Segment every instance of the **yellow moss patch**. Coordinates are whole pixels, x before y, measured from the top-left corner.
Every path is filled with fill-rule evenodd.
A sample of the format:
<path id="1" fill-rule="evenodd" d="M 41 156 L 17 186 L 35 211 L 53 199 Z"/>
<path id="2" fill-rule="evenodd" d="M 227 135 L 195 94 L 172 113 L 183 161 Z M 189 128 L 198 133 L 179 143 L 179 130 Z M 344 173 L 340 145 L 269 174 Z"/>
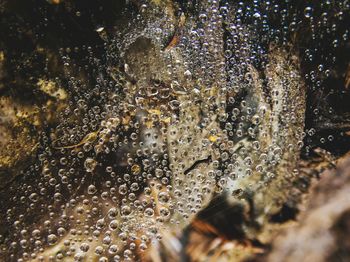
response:
<path id="1" fill-rule="evenodd" d="M 152 0 L 152 4 L 153 3 L 157 5 L 160 5 L 162 1 L 160 0 Z"/>
<path id="2" fill-rule="evenodd" d="M 150 109 L 148 110 L 147 110 L 150 114 L 159 115 L 157 116 L 161 115 L 161 111 L 157 109 Z"/>
<path id="3" fill-rule="evenodd" d="M 38 83 L 37 84 L 41 91 L 42 91 L 49 95 L 58 99 L 63 100 L 67 98 L 67 94 L 65 90 L 61 88 L 57 87 L 56 83 L 53 83 L 55 82 L 49 80 L 39 79 Z"/>
<path id="4" fill-rule="evenodd" d="M 208 137 L 209 141 L 213 142 L 213 143 L 217 141 L 219 137 L 214 135 L 211 135 Z"/>

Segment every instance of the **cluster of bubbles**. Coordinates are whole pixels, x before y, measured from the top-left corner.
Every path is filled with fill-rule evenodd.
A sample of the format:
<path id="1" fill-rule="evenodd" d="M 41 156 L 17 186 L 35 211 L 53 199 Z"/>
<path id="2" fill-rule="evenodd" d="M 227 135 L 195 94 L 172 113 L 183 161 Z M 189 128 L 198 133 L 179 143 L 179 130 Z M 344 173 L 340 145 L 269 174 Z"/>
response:
<path id="1" fill-rule="evenodd" d="M 304 134 L 303 117 L 305 109 L 302 77 L 293 59 L 275 46 L 283 46 L 287 51 L 301 24 L 310 30 L 312 44 L 328 40 L 334 49 L 326 52 L 315 44 L 313 49 L 304 49 L 305 64 L 318 59 L 318 66 L 307 71 L 306 78 L 315 90 L 321 88 L 322 80 L 331 74 L 331 66 L 336 63 L 336 49 L 349 39 L 348 28 L 338 36 L 337 23 L 341 23 L 350 7 L 348 1 L 321 1 L 305 7 L 301 14 L 294 10 L 293 1 L 251 1 L 232 3 L 228 1 L 207 0 L 181 7 L 164 0 L 165 6 L 157 6 L 153 1 L 143 3 L 124 28 L 105 28 L 99 25 L 95 30 L 105 42 L 103 59 L 98 59 L 92 46 L 60 49 L 65 77 L 55 79 L 57 84 L 66 88 L 69 95 L 65 109 L 60 112 L 59 125 L 42 134 L 37 162 L 23 172 L 21 182 L 11 189 L 15 193 L 8 201 L 9 207 L 5 212 L 10 234 L 2 237 L 8 246 L 0 252 L 8 254 L 10 261 L 68 261 L 82 261 L 87 258 L 96 261 L 137 261 L 152 242 L 161 240 L 164 230 L 175 231 L 184 227 L 215 195 L 227 192 L 236 197 L 245 190 L 242 185 L 256 189 L 265 187 L 279 176 L 281 161 L 290 155 L 294 155 L 291 164 L 295 162 L 306 135 L 312 135 L 313 129 Z M 80 52 L 86 53 L 90 70 L 74 62 L 74 56 Z M 289 176 L 298 175 L 292 165 Z"/>

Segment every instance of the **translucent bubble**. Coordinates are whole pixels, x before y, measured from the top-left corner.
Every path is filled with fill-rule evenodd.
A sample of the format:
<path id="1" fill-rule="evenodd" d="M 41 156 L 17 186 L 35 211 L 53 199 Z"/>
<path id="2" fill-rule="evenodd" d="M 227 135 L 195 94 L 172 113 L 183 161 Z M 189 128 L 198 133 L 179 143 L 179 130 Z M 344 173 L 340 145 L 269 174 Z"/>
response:
<path id="1" fill-rule="evenodd" d="M 164 207 L 161 207 L 159 212 L 162 217 L 167 218 L 170 216 L 170 212 L 168 208 Z"/>
<path id="2" fill-rule="evenodd" d="M 95 251 L 94 251 L 96 255 L 100 255 L 99 256 L 103 254 L 104 250 L 105 249 L 101 246 L 97 246 L 95 249 Z"/>
<path id="3" fill-rule="evenodd" d="M 90 247 L 88 243 L 82 243 L 80 246 L 80 250 L 84 252 L 87 252 L 88 251 Z"/>
<path id="4" fill-rule="evenodd" d="M 119 186 L 119 191 L 118 189 L 119 194 L 124 195 L 128 192 L 128 188 L 126 184 L 122 184 L 124 185 Z"/>
<path id="5" fill-rule="evenodd" d="M 158 195 L 159 202 L 162 204 L 165 204 L 169 202 L 170 198 L 170 196 L 168 192 L 160 192 Z"/>
<path id="6" fill-rule="evenodd" d="M 84 163 L 85 170 L 88 172 L 93 172 L 96 167 L 97 163 L 94 159 L 90 158 L 87 158 Z"/>
<path id="7" fill-rule="evenodd" d="M 153 217 L 154 215 L 154 210 L 151 208 L 146 208 L 144 212 L 145 216 L 149 217 Z"/>
<path id="8" fill-rule="evenodd" d="M 47 238 L 47 240 L 49 245 L 53 245 L 56 244 L 57 240 L 58 242 L 58 237 L 54 234 L 49 234 Z"/>
<path id="9" fill-rule="evenodd" d="M 255 12 L 253 15 L 253 17 L 257 19 L 261 18 L 261 14 L 259 12 Z"/>
<path id="10" fill-rule="evenodd" d="M 306 7 L 304 10 L 304 16 L 309 19 L 312 17 L 313 12 L 313 8 L 311 7 Z"/>
<path id="11" fill-rule="evenodd" d="M 91 195 L 96 193 L 97 191 L 97 189 L 95 185 L 89 185 L 88 188 L 88 194 L 90 194 Z"/>

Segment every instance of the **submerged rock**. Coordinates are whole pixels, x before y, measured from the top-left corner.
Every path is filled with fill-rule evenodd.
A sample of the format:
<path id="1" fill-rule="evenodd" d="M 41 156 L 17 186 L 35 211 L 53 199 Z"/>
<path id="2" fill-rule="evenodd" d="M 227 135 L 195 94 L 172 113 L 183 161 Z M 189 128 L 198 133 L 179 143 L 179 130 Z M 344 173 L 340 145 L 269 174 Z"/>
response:
<path id="1" fill-rule="evenodd" d="M 205 261 L 222 247 L 229 258 L 225 261 L 240 261 L 265 251 L 264 247 L 272 241 L 273 224 L 286 209 L 296 209 L 305 190 L 302 179 L 309 180 L 311 175 L 299 173 L 300 157 L 312 158 L 313 147 L 325 144 L 322 129 L 315 137 L 321 136 L 319 143 L 312 140 L 316 132 L 311 126 L 317 126 L 326 117 L 333 120 L 326 124 L 331 127 L 336 121 L 324 109 L 333 101 L 328 98 L 320 108 L 312 103 L 314 96 L 338 72 L 346 78 L 340 50 L 347 50 L 348 33 L 346 29 L 348 5 L 346 0 L 331 4 L 320 3 L 312 7 L 286 1 L 234 3 L 230 1 L 41 1 L 2 1 L 1 10 L 0 71 L 0 136 L 0 204 L 1 208 L 0 239 L 0 259 L 7 261 L 82 261 L 159 261 L 169 253 L 169 261 L 189 257 L 196 261 Z M 349 150 L 344 135 L 339 135 L 344 151 Z M 333 31 L 331 43 L 318 44 Z M 311 34 L 301 41 L 303 29 Z M 198 252 L 207 246 L 213 253 Z M 347 120 L 345 112 L 341 117 L 346 126 Z M 334 140 L 327 132 L 329 143 Z M 201 234 L 206 235 L 201 246 Z M 196 260 L 198 253 L 206 254 Z"/>

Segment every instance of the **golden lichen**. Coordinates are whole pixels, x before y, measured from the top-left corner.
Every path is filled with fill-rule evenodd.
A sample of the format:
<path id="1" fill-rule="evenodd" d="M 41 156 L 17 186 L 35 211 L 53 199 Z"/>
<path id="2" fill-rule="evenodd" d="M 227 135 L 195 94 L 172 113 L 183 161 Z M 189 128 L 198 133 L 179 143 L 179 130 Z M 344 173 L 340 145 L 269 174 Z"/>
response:
<path id="1" fill-rule="evenodd" d="M 60 100 L 64 100 L 67 98 L 67 94 L 65 90 L 57 86 L 56 83 L 50 80 L 39 79 L 37 84 L 40 90 L 42 91 L 50 96 Z"/>

